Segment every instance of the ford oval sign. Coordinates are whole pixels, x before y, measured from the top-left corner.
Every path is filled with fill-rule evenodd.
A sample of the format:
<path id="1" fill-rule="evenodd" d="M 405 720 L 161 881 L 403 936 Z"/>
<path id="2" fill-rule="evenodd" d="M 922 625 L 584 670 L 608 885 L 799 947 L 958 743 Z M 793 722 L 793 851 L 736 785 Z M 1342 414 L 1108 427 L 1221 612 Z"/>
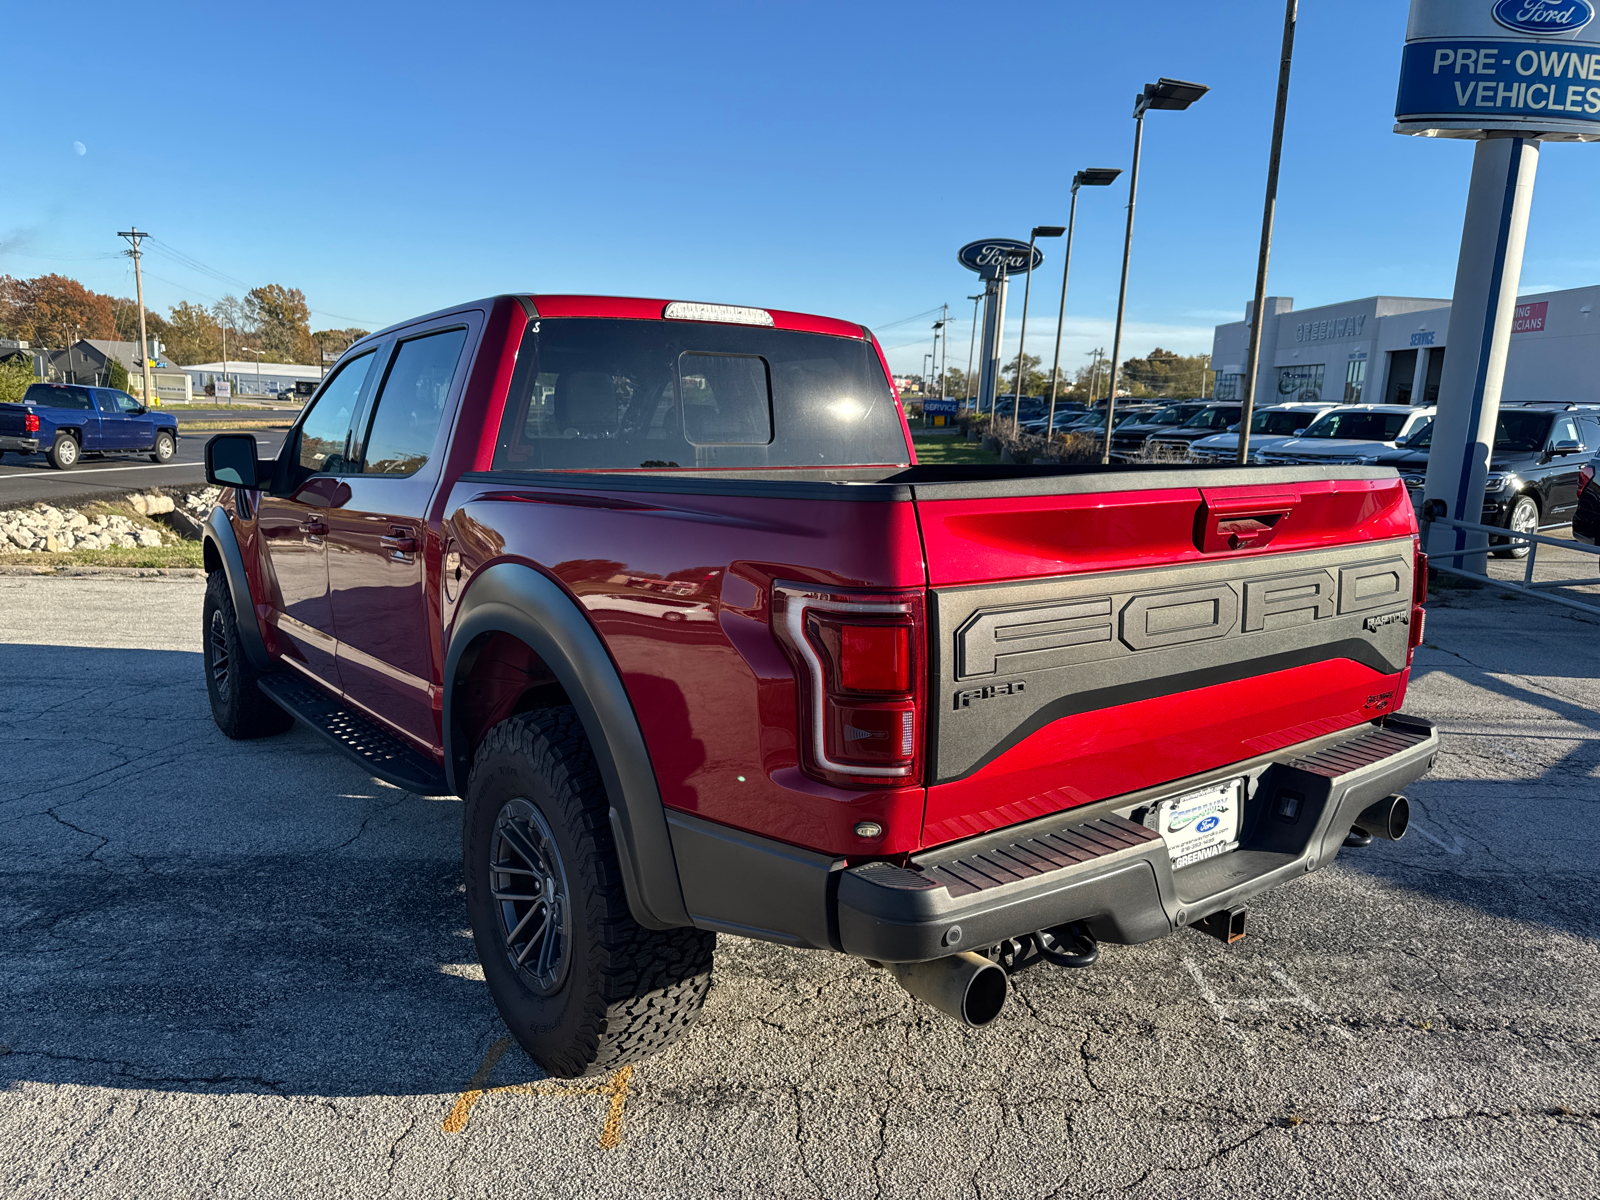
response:
<path id="1" fill-rule="evenodd" d="M 1554 35 L 1572 33 L 1582 29 L 1594 19 L 1595 9 L 1590 0 L 1497 0 L 1492 9 L 1494 20 L 1506 28 L 1520 32 L 1538 35 Z"/>
<path id="2" fill-rule="evenodd" d="M 1029 269 L 1029 244 L 1011 239 L 997 238 L 970 242 L 958 251 L 958 262 L 987 279 L 998 277 L 1003 264 L 1006 275 L 1021 274 Z M 1032 268 L 1037 269 L 1043 261 L 1043 253 L 1035 246 L 1032 258 Z"/>

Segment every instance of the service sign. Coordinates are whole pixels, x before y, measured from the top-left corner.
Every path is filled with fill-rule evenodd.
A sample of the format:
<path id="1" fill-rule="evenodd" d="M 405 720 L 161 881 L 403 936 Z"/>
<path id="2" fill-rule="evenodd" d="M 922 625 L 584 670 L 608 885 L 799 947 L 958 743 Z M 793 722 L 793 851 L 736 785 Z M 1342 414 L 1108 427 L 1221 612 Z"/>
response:
<path id="1" fill-rule="evenodd" d="M 1596 0 L 1412 0 L 1407 42 L 1403 55 L 1396 115 L 1396 132 L 1429 136 L 1476 138 L 1487 132 L 1519 133 L 1551 140 L 1600 141 L 1600 22 L 1596 22 Z"/>
<path id="2" fill-rule="evenodd" d="M 958 262 L 986 279 L 999 277 L 1003 263 L 1006 275 L 1022 274 L 1029 269 L 1029 244 L 1011 239 L 997 238 L 970 242 L 958 251 Z M 1043 253 L 1036 246 L 1033 251 L 1032 268 L 1036 269 L 1043 263 Z"/>

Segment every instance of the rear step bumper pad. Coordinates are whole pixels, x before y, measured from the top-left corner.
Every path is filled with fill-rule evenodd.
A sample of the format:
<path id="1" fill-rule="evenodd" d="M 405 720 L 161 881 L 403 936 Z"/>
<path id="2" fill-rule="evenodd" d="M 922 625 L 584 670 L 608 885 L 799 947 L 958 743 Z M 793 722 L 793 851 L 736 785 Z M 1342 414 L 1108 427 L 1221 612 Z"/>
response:
<path id="1" fill-rule="evenodd" d="M 347 755 L 371 775 L 416 794 L 430 796 L 451 795 L 443 768 L 373 721 L 353 711 L 316 686 L 287 673 L 276 673 L 260 678 L 259 687 L 269 698 Z"/>
<path id="2" fill-rule="evenodd" d="M 876 862 L 841 872 L 837 893 L 838 938 L 845 952 L 882 961 L 919 961 L 993 944 L 1009 937 L 1082 919 L 1101 941 L 1129 944 L 1150 940 L 1331 862 L 1356 816 L 1372 803 L 1402 790 L 1428 770 L 1438 752 L 1438 734 L 1427 720 L 1395 715 L 1352 736 L 1326 739 L 1130 797 L 1125 796 L 920 854 L 906 867 Z M 1131 819 L 1151 801 L 1236 775 L 1249 779 L 1239 849 L 1174 872 L 1161 836 Z"/>

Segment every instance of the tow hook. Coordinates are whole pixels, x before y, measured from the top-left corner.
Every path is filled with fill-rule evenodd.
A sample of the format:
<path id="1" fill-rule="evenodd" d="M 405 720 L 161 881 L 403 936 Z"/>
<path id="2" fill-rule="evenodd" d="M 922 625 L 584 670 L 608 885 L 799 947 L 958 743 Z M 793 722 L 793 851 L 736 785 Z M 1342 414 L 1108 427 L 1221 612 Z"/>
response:
<path id="1" fill-rule="evenodd" d="M 1220 910 L 1205 917 L 1195 923 L 1195 927 L 1231 945 L 1244 939 L 1247 931 L 1247 909 L 1241 906 Z"/>
<path id="2" fill-rule="evenodd" d="M 1074 922 L 1007 939 L 983 952 L 1011 975 L 1040 962 L 1049 962 L 1060 967 L 1076 969 L 1089 967 L 1098 961 L 1100 950 L 1097 941 L 1084 922 Z"/>

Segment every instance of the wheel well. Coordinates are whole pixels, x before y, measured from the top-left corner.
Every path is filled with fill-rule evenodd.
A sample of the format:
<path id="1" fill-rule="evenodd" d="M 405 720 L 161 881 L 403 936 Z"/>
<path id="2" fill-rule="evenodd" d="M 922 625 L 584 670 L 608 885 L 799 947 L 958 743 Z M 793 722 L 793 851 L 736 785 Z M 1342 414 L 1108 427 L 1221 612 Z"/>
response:
<path id="1" fill-rule="evenodd" d="M 460 657 L 451 686 L 452 747 L 458 779 L 464 783 L 478 746 L 493 726 L 518 713 L 570 704 L 568 694 L 541 657 L 528 645 L 510 633 L 496 631 L 478 635 Z"/>
<path id="2" fill-rule="evenodd" d="M 221 555 L 215 543 L 210 537 L 203 539 L 203 567 L 208 574 L 223 569 L 223 564 Z"/>

